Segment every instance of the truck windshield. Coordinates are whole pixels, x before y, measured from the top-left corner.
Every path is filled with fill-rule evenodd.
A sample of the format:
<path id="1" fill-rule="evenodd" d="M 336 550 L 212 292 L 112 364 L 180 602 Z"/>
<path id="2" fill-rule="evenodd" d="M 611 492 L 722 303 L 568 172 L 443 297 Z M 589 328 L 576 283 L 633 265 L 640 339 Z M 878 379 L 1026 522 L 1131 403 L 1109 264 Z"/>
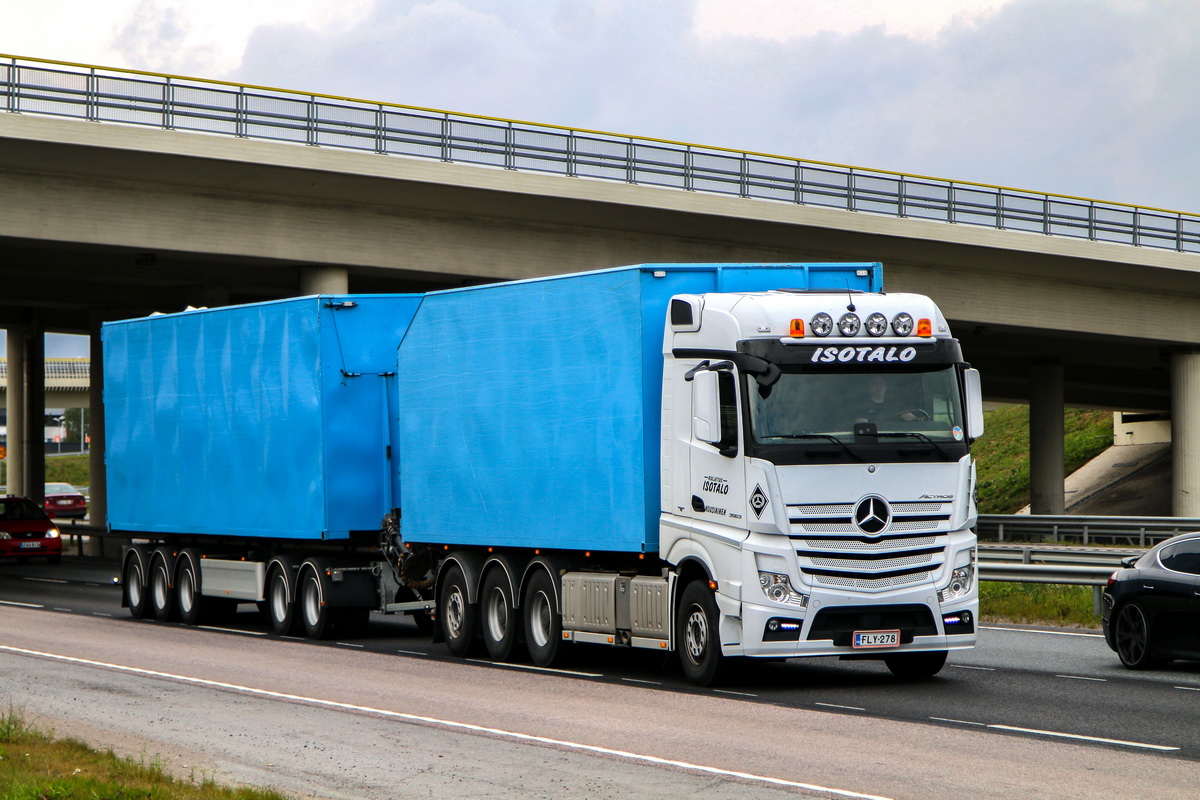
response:
<path id="1" fill-rule="evenodd" d="M 876 372 L 820 372 L 798 367 L 784 367 L 782 375 L 765 398 L 752 383 L 749 387 L 751 433 L 759 451 L 803 443 L 810 448 L 822 444 L 851 454 L 850 448 L 915 445 L 937 451 L 935 458 L 961 458 L 965 447 L 958 377 L 954 365 L 938 365 L 923 370 Z"/>

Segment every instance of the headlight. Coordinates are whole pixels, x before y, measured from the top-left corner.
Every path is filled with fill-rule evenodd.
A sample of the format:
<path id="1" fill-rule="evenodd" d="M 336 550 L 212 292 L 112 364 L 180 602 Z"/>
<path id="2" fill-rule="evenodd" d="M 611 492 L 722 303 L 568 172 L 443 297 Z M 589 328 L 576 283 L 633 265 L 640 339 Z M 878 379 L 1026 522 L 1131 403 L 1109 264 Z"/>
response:
<path id="1" fill-rule="evenodd" d="M 51 528 L 46 531 L 44 538 L 48 538 L 52 539 L 60 537 L 60 533 L 57 528 Z"/>
<path id="2" fill-rule="evenodd" d="M 866 332 L 871 336 L 876 337 L 884 335 L 887 331 L 888 323 L 886 317 L 882 314 L 877 312 L 869 315 L 865 323 Z"/>
<path id="3" fill-rule="evenodd" d="M 900 313 L 895 316 L 892 321 L 892 327 L 894 332 L 900 336 L 907 336 L 911 334 L 913 329 L 914 324 L 913 317 L 907 313 Z"/>
<path id="4" fill-rule="evenodd" d="M 12 538 L 11 534 L 4 531 L 0 531 L 0 540 L 8 540 Z"/>
<path id="5" fill-rule="evenodd" d="M 856 336 L 861 326 L 861 322 L 858 316 L 852 313 L 846 313 L 838 320 L 838 329 L 843 336 L 850 337 Z"/>
<path id="6" fill-rule="evenodd" d="M 827 336 L 833 331 L 833 321 L 831 316 L 826 313 L 822 312 L 815 315 L 810 322 L 810 328 L 813 334 L 817 336 Z"/>
<path id="7" fill-rule="evenodd" d="M 953 569 L 951 580 L 948 586 L 939 592 L 939 601 L 946 602 L 955 600 L 969 595 L 973 586 L 974 574 L 974 566 L 968 565 Z"/>
<path id="8" fill-rule="evenodd" d="M 766 597 L 774 602 L 788 604 L 803 608 L 807 608 L 808 596 L 798 592 L 791 586 L 789 577 L 783 574 L 759 571 L 760 585 Z"/>

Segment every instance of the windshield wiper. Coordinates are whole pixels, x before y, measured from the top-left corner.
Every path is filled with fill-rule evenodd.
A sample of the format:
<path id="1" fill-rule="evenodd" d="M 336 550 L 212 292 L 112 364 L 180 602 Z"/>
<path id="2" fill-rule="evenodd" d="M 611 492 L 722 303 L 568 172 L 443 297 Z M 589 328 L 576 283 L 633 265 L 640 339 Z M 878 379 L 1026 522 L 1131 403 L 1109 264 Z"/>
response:
<path id="1" fill-rule="evenodd" d="M 848 445 L 839 438 L 829 434 L 773 434 L 764 438 L 805 440 L 806 439 L 823 439 L 834 443 L 838 445 L 849 455 L 862 463 L 864 459 L 848 447 Z"/>
<path id="2" fill-rule="evenodd" d="M 934 448 L 941 456 L 947 460 L 951 459 L 950 455 L 936 442 L 926 435 L 918 432 L 896 431 L 881 431 L 876 434 L 880 437 L 891 436 L 913 438 L 928 444 Z"/>

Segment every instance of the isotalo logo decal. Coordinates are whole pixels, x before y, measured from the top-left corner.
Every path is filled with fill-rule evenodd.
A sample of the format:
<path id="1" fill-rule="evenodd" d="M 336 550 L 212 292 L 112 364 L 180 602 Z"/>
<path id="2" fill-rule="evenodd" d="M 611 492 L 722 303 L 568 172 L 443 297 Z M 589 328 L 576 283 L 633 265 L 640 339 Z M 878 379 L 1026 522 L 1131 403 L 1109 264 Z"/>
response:
<path id="1" fill-rule="evenodd" d="M 905 363 L 913 361 L 917 353 L 915 347 L 886 347 L 882 346 L 840 347 L 833 346 L 816 348 L 811 359 L 811 363 L 886 362 L 890 363 L 899 362 Z"/>

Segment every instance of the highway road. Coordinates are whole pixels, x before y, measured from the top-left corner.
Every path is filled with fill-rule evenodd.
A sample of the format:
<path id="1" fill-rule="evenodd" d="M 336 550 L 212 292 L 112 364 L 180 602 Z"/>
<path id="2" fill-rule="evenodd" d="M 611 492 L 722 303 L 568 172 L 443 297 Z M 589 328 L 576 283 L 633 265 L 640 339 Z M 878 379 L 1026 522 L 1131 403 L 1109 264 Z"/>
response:
<path id="1" fill-rule="evenodd" d="M 474 797 L 745 797 L 1083 797 L 1122 794 L 1190 798 L 1200 752 L 1200 666 L 1178 663 L 1158 673 L 1125 671 L 1095 632 L 987 626 L 977 650 L 952 654 L 947 668 L 932 681 L 899 682 L 879 663 L 812 659 L 757 665 L 721 689 L 695 689 L 660 654 L 581 647 L 565 670 L 553 671 L 453 659 L 402 617 L 378 618 L 368 636 L 350 641 L 317 643 L 271 636 L 251 605 L 222 629 L 130 620 L 111 581 L 115 566 L 67 557 L 61 566 L 0 564 L 0 706 L 11 704 L 55 729 L 136 756 L 159 757 L 177 773 L 279 788 L 293 795 L 337 798 Z"/>

